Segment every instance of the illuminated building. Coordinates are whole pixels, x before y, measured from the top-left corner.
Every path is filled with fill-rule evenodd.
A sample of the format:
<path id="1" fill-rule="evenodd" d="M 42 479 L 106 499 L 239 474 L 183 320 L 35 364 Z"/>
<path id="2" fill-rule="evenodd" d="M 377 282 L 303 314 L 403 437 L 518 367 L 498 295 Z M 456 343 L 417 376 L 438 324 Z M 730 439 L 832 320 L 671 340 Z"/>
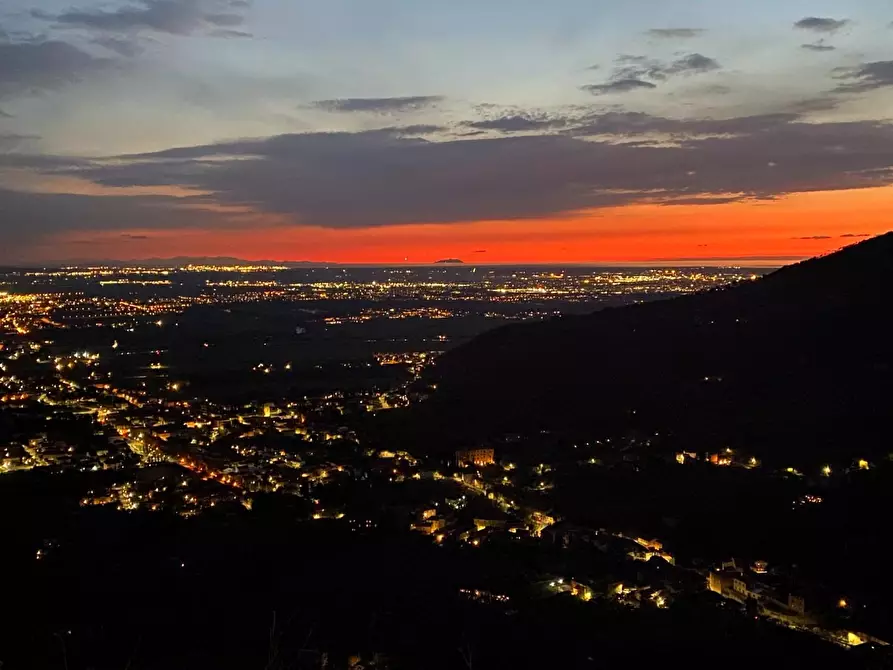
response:
<path id="1" fill-rule="evenodd" d="M 641 546 L 652 550 L 656 552 L 660 552 L 663 547 L 663 543 L 656 539 L 647 540 L 640 537 L 637 538 L 635 538 L 635 542 Z"/>
<path id="2" fill-rule="evenodd" d="M 721 466 L 727 466 L 731 465 L 732 461 L 730 454 L 721 454 L 715 453 L 710 455 L 708 459 L 711 464 Z"/>
<path id="3" fill-rule="evenodd" d="M 414 530 L 432 535 L 446 526 L 446 519 L 442 517 L 431 517 L 422 521 L 416 522 L 411 525 L 411 529 Z"/>
<path id="4" fill-rule="evenodd" d="M 540 537 L 544 529 L 556 523 L 556 519 L 549 515 L 538 511 L 534 511 L 528 515 L 528 522 L 531 527 L 531 535 L 534 537 Z"/>
<path id="5" fill-rule="evenodd" d="M 480 467 L 495 464 L 494 449 L 490 448 L 478 448 L 476 449 L 462 450 L 456 452 L 456 460 L 459 467 L 463 467 L 467 465 L 475 465 Z"/>
<path id="6" fill-rule="evenodd" d="M 572 580 L 569 584 L 571 594 L 579 598 L 584 601 L 590 601 L 593 595 L 592 590 L 589 586 L 577 582 Z"/>
<path id="7" fill-rule="evenodd" d="M 865 643 L 865 640 L 857 634 L 852 632 L 847 632 L 847 644 L 853 646 L 857 646 Z"/>
<path id="8" fill-rule="evenodd" d="M 504 528 L 507 522 L 503 519 L 492 519 L 476 518 L 473 520 L 477 530 L 483 530 L 489 528 Z"/>
<path id="9" fill-rule="evenodd" d="M 724 573 L 712 571 L 708 575 L 708 589 L 713 592 L 722 595 L 724 588 Z"/>

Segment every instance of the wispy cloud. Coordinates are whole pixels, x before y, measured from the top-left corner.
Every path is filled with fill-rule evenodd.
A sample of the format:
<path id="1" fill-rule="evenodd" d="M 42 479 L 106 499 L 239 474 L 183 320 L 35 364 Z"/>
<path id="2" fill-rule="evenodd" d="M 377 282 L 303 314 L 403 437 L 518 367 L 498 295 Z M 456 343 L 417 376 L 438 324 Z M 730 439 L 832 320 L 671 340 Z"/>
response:
<path id="1" fill-rule="evenodd" d="M 817 52 L 825 52 L 837 50 L 835 46 L 828 44 L 823 40 L 820 40 L 814 43 L 810 43 L 802 44 L 801 47 L 803 49 L 812 51 Z"/>
<path id="2" fill-rule="evenodd" d="M 41 10 L 32 10 L 31 15 L 36 18 L 54 22 L 57 26 L 84 28 L 95 31 L 125 33 L 147 31 L 177 35 L 188 35 L 218 28 L 230 28 L 244 24 L 244 15 L 226 9 L 241 9 L 243 5 L 222 4 L 213 0 L 141 0 L 137 3 L 112 10 L 96 9 L 92 10 L 75 8 L 55 14 Z"/>
<path id="3" fill-rule="evenodd" d="M 208 34 L 213 37 L 232 38 L 252 38 L 253 34 L 246 31 L 230 29 L 225 29 L 221 28 L 210 31 Z"/>
<path id="4" fill-rule="evenodd" d="M 674 61 L 663 69 L 664 75 L 704 73 L 720 69 L 721 66 L 717 60 L 698 53 L 693 53 Z"/>
<path id="5" fill-rule="evenodd" d="M 699 53 L 691 53 L 669 62 L 659 60 L 640 55 L 620 55 L 615 61 L 615 67 L 611 76 L 612 80 L 631 79 L 639 79 L 657 81 L 663 81 L 675 75 L 689 75 L 705 73 L 720 69 L 721 65 L 716 59 L 705 56 Z"/>
<path id="6" fill-rule="evenodd" d="M 804 114 L 812 112 L 821 112 L 830 111 L 838 108 L 845 99 L 840 96 L 832 94 L 826 94 L 811 98 L 807 98 L 793 103 L 790 107 L 794 112 Z"/>
<path id="7" fill-rule="evenodd" d="M 6 133 L 0 132 L 0 151 L 5 152 L 18 150 L 30 142 L 41 139 L 39 135 L 32 134 L 10 133 Z"/>
<path id="8" fill-rule="evenodd" d="M 137 39 L 129 38 L 123 38 L 107 35 L 100 35 L 93 39 L 92 42 L 119 55 L 127 57 L 135 57 L 144 51 L 143 47 Z"/>
<path id="9" fill-rule="evenodd" d="M 665 206 L 701 206 L 726 204 L 740 201 L 742 197 L 736 196 L 722 196 L 718 197 L 686 197 L 663 201 L 658 204 Z"/>
<path id="10" fill-rule="evenodd" d="M 382 114 L 415 110 L 433 106 L 444 100 L 444 96 L 408 96 L 404 97 L 372 98 L 347 98 L 315 101 L 312 106 L 331 112 L 365 112 Z"/>
<path id="11" fill-rule="evenodd" d="M 846 81 L 840 85 L 834 90 L 845 93 L 864 92 L 886 87 L 893 86 L 893 61 L 877 61 L 850 68 L 837 68 L 835 78 Z"/>
<path id="12" fill-rule="evenodd" d="M 51 40 L 36 42 L 0 43 L 0 99 L 8 98 L 24 94 L 35 93 L 58 89 L 80 80 L 84 76 L 92 72 L 106 68 L 109 64 L 108 60 L 95 57 L 66 42 Z"/>
<path id="13" fill-rule="evenodd" d="M 821 33 L 831 33 L 836 32 L 850 23 L 849 19 L 836 19 L 824 17 L 805 17 L 794 24 L 795 28 Z"/>
<path id="14" fill-rule="evenodd" d="M 648 36 L 665 39 L 688 39 L 700 36 L 707 31 L 701 28 L 680 27 L 678 28 L 654 28 L 647 31 Z"/>
<path id="15" fill-rule="evenodd" d="M 479 130 L 489 130 L 507 132 L 539 131 L 557 128 L 567 127 L 570 122 L 568 118 L 558 115 L 551 116 L 544 114 L 522 114 L 518 113 L 479 121 L 469 121 L 463 125 Z"/>
<path id="16" fill-rule="evenodd" d="M 615 59 L 614 68 L 607 83 L 582 86 L 583 90 L 598 96 L 614 93 L 626 93 L 637 90 L 656 88 L 655 82 L 662 82 L 674 76 L 687 76 L 705 73 L 721 69 L 721 65 L 717 60 L 698 53 L 691 53 L 667 62 L 641 55 L 622 54 Z"/>
<path id="17" fill-rule="evenodd" d="M 581 90 L 596 95 L 603 95 L 619 93 L 627 93 L 640 90 L 655 89 L 656 85 L 650 82 L 634 79 L 620 79 L 603 84 L 586 85 L 581 87 Z"/>

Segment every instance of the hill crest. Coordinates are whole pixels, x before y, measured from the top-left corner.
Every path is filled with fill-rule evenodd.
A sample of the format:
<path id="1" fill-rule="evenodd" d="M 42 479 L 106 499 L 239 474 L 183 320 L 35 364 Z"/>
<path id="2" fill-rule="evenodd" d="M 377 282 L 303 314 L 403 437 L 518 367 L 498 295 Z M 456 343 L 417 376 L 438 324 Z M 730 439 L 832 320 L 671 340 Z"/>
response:
<path id="1" fill-rule="evenodd" d="M 484 441 L 501 433 L 531 430 L 564 430 L 596 435 L 641 431 L 663 434 L 665 443 L 707 449 L 738 444 L 766 457 L 848 457 L 857 447 L 861 454 L 887 449 L 882 435 L 893 394 L 893 365 L 888 340 L 893 332 L 893 318 L 888 307 L 893 285 L 893 233 L 888 233 L 828 255 L 788 266 L 755 281 L 673 299 L 604 310 L 580 317 L 562 317 L 546 322 L 509 326 L 491 331 L 443 356 L 433 373 L 439 389 L 416 413 L 430 427 L 425 436 L 446 442 Z"/>

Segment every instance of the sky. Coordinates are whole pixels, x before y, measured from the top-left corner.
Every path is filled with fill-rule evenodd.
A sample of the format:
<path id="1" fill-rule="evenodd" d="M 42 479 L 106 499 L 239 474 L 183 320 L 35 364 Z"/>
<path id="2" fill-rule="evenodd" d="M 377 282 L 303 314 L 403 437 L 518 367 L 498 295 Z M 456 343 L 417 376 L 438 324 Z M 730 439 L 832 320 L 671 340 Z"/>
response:
<path id="1" fill-rule="evenodd" d="M 288 0 L 5 0 L 0 7 L 0 264 L 191 256 L 354 263 L 430 262 L 449 257 L 477 263 L 600 262 L 779 264 L 829 251 L 893 228 L 893 6 L 891 0 L 624 0 Z"/>

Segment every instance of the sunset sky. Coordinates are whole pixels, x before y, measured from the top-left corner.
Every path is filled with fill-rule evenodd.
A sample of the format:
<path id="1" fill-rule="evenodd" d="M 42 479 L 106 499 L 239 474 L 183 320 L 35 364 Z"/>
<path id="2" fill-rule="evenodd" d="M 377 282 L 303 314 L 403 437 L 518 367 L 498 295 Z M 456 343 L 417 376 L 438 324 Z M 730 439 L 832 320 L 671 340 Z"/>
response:
<path id="1" fill-rule="evenodd" d="M 427 262 L 452 256 L 470 262 L 622 262 L 778 264 L 821 253 L 893 228 L 893 4 L 888 0 L 625 0 L 141 0 L 5 0 L 0 7 L 0 264 L 190 256 L 372 263 Z"/>

